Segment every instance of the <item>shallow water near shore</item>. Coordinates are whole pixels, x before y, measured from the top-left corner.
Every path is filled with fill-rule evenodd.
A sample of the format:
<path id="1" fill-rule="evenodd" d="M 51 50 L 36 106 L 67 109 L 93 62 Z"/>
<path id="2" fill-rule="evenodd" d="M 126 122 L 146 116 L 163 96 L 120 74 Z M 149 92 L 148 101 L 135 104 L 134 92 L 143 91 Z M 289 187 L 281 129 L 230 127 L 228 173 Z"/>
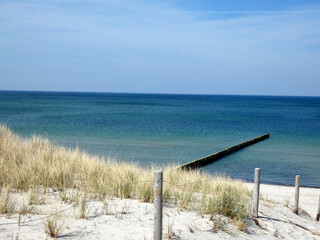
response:
<path id="1" fill-rule="evenodd" d="M 266 140 L 232 154 L 204 168 L 204 171 L 228 175 L 232 177 L 252 181 L 255 166 L 261 168 L 261 182 L 266 183 L 293 185 L 296 173 L 301 175 L 301 185 L 305 186 L 320 187 L 320 97 L 291 97 L 200 95 L 133 94 L 99 93 L 25 92 L 0 91 L 0 123 L 5 124 L 15 132 L 27 138 L 34 134 L 49 138 L 55 143 L 71 147 L 77 146 L 81 149 L 100 156 L 115 158 L 119 160 L 138 162 L 141 166 L 176 164 L 183 163 L 208 155 L 269 132 L 272 136 Z"/>

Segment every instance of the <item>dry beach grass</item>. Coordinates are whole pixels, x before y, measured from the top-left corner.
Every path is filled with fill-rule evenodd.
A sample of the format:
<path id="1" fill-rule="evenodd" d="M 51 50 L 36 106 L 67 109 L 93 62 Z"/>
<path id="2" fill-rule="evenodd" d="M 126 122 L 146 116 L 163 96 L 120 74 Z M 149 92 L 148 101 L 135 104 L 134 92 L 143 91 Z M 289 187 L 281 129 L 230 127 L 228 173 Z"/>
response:
<path id="1" fill-rule="evenodd" d="M 41 205 L 45 200 L 42 194 L 51 189 L 58 192 L 62 202 L 80 203 L 82 207 L 80 217 L 85 218 L 85 199 L 94 199 L 102 201 L 112 197 L 137 199 L 142 202 L 153 202 L 153 168 L 142 168 L 133 163 L 118 162 L 111 159 L 105 159 L 90 155 L 77 149 L 71 149 L 54 145 L 47 139 L 35 136 L 30 139 L 23 139 L 1 124 L 0 129 L 0 184 L 2 188 L 0 203 L 1 214 L 5 214 L 9 216 L 15 212 L 28 213 L 37 212 L 31 206 Z M 202 174 L 198 171 L 189 172 L 178 170 L 173 166 L 164 168 L 164 202 L 176 205 L 181 209 L 193 210 L 203 214 L 220 214 L 229 217 L 238 223 L 243 229 L 243 222 L 249 215 L 250 193 L 240 181 L 236 181 L 226 178 Z M 29 196 L 28 204 L 22 203 L 13 203 L 10 199 L 10 194 L 15 191 L 28 192 Z"/>

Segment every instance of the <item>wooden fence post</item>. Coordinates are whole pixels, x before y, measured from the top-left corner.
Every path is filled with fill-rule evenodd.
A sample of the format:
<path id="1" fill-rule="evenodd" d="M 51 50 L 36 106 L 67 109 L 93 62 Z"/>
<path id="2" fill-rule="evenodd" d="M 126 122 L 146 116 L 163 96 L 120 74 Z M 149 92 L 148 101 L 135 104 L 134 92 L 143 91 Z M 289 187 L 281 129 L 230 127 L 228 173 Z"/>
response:
<path id="1" fill-rule="evenodd" d="M 296 175 L 295 182 L 295 201 L 294 210 L 293 210 L 295 214 L 298 214 L 299 208 L 299 196 L 300 180 L 300 175 Z"/>
<path id="2" fill-rule="evenodd" d="M 158 170 L 154 172 L 154 240 L 161 240 L 162 238 L 162 197 L 163 177 L 163 172 L 162 170 Z"/>
<path id="3" fill-rule="evenodd" d="M 260 182 L 260 168 L 255 168 L 254 180 L 253 195 L 252 213 L 253 217 L 256 218 L 258 217 L 259 198 Z"/>
<path id="4" fill-rule="evenodd" d="M 320 195 L 319 197 L 318 206 L 316 220 L 319 221 L 320 219 Z"/>

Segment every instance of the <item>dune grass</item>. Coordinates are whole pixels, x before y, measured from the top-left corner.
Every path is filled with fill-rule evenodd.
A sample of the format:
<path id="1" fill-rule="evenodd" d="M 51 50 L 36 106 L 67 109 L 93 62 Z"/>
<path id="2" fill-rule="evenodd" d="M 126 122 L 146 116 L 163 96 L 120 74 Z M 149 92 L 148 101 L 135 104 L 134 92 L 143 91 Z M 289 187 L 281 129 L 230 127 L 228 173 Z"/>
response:
<path id="1" fill-rule="evenodd" d="M 138 199 L 143 202 L 153 202 L 153 168 L 142 168 L 133 163 L 118 162 L 109 158 L 105 159 L 90 155 L 78 149 L 69 149 L 65 147 L 53 145 L 49 140 L 35 136 L 29 139 L 24 139 L 15 134 L 4 125 L 0 125 L 0 184 L 2 188 L 9 186 L 13 189 L 23 191 L 38 188 L 47 189 L 52 188 L 58 190 L 63 201 L 74 199 L 66 193 L 71 191 L 81 193 L 85 192 L 88 196 L 102 201 L 106 198 L 113 197 Z M 221 214 L 236 220 L 242 220 L 248 217 L 250 202 L 249 193 L 242 183 L 231 179 L 203 174 L 198 171 L 186 171 L 178 170 L 173 166 L 169 166 L 164 169 L 164 191 L 163 196 L 164 202 L 177 204 L 181 209 L 192 209 L 207 214 Z"/>
<path id="2" fill-rule="evenodd" d="M 45 230 L 45 233 L 49 236 L 55 239 L 59 237 L 62 233 L 64 230 L 66 226 L 65 225 L 61 220 L 59 215 L 55 215 L 55 216 L 48 218 L 47 218 L 43 221 L 43 225 Z"/>

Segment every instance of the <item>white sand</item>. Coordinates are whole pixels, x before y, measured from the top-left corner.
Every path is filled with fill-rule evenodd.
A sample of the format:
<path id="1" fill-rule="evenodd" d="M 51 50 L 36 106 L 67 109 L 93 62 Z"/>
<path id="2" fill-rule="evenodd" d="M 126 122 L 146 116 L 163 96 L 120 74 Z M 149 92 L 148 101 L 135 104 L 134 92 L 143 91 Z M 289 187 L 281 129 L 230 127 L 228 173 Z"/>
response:
<path id="1" fill-rule="evenodd" d="M 163 233 L 164 239 L 195 239 L 300 239 L 320 239 L 320 223 L 314 220 L 320 193 L 320 189 L 304 188 L 300 189 L 301 208 L 307 211 L 311 218 L 301 210 L 299 216 L 293 213 L 291 209 L 294 202 L 294 188 L 268 185 L 261 185 L 261 192 L 264 200 L 260 200 L 259 217 L 256 221 L 249 219 L 247 232 L 237 231 L 237 226 L 225 217 L 217 216 L 210 220 L 210 216 L 181 210 L 174 206 L 164 206 Z M 61 204 L 57 193 L 47 194 L 47 200 L 45 204 L 38 206 L 38 211 L 42 214 L 29 214 L 21 218 L 21 227 L 18 226 L 18 215 L 16 214 L 7 219 L 5 215 L 0 215 L 0 239 L 15 239 L 18 234 L 21 239 L 49 239 L 44 232 L 43 220 L 27 222 L 38 219 L 58 210 L 70 207 L 68 211 L 61 213 L 61 217 L 67 226 L 64 230 L 60 239 L 112 239 L 116 240 L 123 239 L 153 239 L 153 204 L 139 202 L 135 200 L 126 200 L 115 199 L 107 201 L 108 207 L 97 201 L 89 201 L 87 219 L 78 219 L 80 206 L 75 208 L 68 204 Z M 287 199 L 290 199 L 289 208 L 283 205 L 288 203 Z M 15 194 L 17 198 L 21 198 L 21 194 Z M 247 184 L 248 188 L 252 188 L 252 184 Z"/>
<path id="2" fill-rule="evenodd" d="M 290 186 L 277 186 L 273 185 L 261 184 L 260 189 L 262 199 L 266 200 L 270 200 L 274 202 L 283 204 L 284 205 L 289 205 L 292 209 L 295 201 L 295 188 Z M 312 188 L 300 187 L 299 202 L 299 206 L 309 214 L 313 218 L 315 218 L 320 194 L 320 188 Z M 246 184 L 248 189 L 252 190 L 254 184 L 248 183 Z"/>

